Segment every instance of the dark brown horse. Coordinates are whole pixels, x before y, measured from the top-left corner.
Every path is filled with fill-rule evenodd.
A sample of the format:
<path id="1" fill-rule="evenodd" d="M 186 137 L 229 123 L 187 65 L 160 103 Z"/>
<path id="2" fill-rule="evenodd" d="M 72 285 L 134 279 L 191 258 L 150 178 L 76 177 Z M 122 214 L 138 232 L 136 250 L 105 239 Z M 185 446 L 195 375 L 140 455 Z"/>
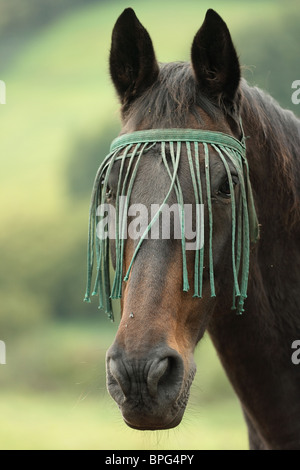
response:
<path id="1" fill-rule="evenodd" d="M 182 289 L 182 265 L 181 246 L 179 240 L 145 240 L 134 262 L 129 279 L 122 284 L 121 320 L 115 340 L 107 354 L 107 376 L 108 390 L 119 406 L 127 425 L 137 429 L 166 429 L 178 425 L 184 413 L 196 368 L 193 358 L 194 349 L 207 329 L 226 372 L 240 400 L 249 431 L 250 448 L 255 449 L 300 449 L 300 367 L 291 362 L 292 342 L 300 338 L 300 127 L 300 122 L 291 112 L 281 109 L 273 99 L 259 89 L 249 87 L 241 77 L 239 62 L 226 23 L 212 10 L 208 11 L 204 22 L 194 38 L 191 53 L 191 63 L 158 64 L 149 35 L 131 9 L 126 9 L 117 21 L 113 31 L 110 59 L 110 73 L 121 102 L 122 134 L 147 129 L 190 128 L 222 132 L 238 139 L 242 138 L 240 122 L 242 121 L 247 142 L 247 157 L 256 208 L 261 227 L 260 240 L 251 247 L 249 282 L 244 315 L 237 315 L 232 311 L 231 224 L 230 193 L 225 169 L 214 151 L 210 156 L 211 203 L 214 225 L 212 245 L 214 264 L 215 296 L 211 296 L 207 262 L 204 262 L 203 295 L 201 299 Z M 158 158 L 155 145 L 141 161 L 130 201 L 148 205 L 162 202 L 170 178 Z M 178 174 L 185 200 L 195 204 L 187 158 L 182 155 Z M 137 241 L 127 239 L 124 248 L 124 274 L 129 266 Z M 107 193 L 112 203 L 117 190 L 117 171 L 112 170 Z M 189 280 L 192 285 L 194 256 L 187 252 Z M 202 150 L 199 155 L 202 179 L 204 171 L 204 156 Z M 208 202 L 206 197 L 204 203 L 206 212 Z"/>

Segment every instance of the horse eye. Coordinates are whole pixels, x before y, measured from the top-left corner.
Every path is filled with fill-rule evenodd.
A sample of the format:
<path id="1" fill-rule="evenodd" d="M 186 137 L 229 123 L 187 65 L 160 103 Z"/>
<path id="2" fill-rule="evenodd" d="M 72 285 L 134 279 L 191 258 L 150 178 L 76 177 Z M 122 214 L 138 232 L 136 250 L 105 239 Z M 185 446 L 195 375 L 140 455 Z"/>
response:
<path id="1" fill-rule="evenodd" d="M 231 196 L 230 187 L 229 182 L 227 177 L 226 180 L 223 181 L 219 188 L 217 192 L 218 195 L 224 198 L 229 199 Z M 232 178 L 233 188 L 237 183 L 237 178 L 233 176 Z"/>

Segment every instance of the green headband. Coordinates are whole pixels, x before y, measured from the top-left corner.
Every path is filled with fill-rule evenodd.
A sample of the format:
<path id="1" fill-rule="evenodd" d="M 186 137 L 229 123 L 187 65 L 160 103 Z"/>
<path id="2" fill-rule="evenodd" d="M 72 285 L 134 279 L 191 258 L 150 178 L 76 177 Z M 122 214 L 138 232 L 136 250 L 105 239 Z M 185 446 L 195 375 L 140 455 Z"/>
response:
<path id="1" fill-rule="evenodd" d="M 204 145 L 206 190 L 209 225 L 209 265 L 211 296 L 215 296 L 212 237 L 213 223 L 210 183 L 209 156 L 209 145 L 217 152 L 226 170 L 230 189 L 232 213 L 232 264 L 234 281 L 233 298 L 233 307 L 240 315 L 243 311 L 243 306 L 247 293 L 249 270 L 250 242 L 256 242 L 259 236 L 258 224 L 249 177 L 249 171 L 246 155 L 245 140 L 240 141 L 229 135 L 220 132 L 188 129 L 154 129 L 133 132 L 119 136 L 112 142 L 110 152 L 100 166 L 95 179 L 91 201 L 89 223 L 88 248 L 88 272 L 86 294 L 84 300 L 90 302 L 91 285 L 94 260 L 94 250 L 96 251 L 97 269 L 93 295 L 99 294 L 99 308 L 104 308 L 112 320 L 113 318 L 111 299 L 121 298 L 123 281 L 127 281 L 136 256 L 143 241 L 160 214 L 162 208 L 167 201 L 172 191 L 176 193 L 177 201 L 182 210 L 181 219 L 182 223 L 181 230 L 183 281 L 183 291 L 189 290 L 184 229 L 184 202 L 178 172 L 182 146 L 185 144 L 195 197 L 196 204 L 203 204 L 203 196 L 200 177 L 199 144 Z M 97 209 L 98 205 L 105 202 L 109 176 L 114 163 L 119 160 L 120 167 L 116 199 L 116 220 L 119 221 L 119 197 L 127 195 L 127 205 L 124 212 L 126 216 L 131 193 L 141 159 L 154 145 L 161 143 L 161 157 L 170 178 L 170 184 L 164 200 L 159 209 L 140 238 L 133 255 L 124 280 L 123 273 L 124 239 L 121 235 L 119 224 L 116 222 L 116 271 L 112 289 L 110 285 L 109 254 L 109 243 L 107 238 L 99 240 L 96 236 Z M 202 287 L 204 247 L 195 250 L 194 279 L 194 297 L 202 297 Z M 237 172 L 241 190 L 238 211 L 234 192 L 234 187 L 228 161 L 233 164 Z M 168 164 L 166 156 L 166 145 L 168 144 L 172 163 Z M 127 168 L 125 171 L 125 159 L 129 159 Z M 123 229 L 124 218 L 121 224 L 121 232 Z"/>

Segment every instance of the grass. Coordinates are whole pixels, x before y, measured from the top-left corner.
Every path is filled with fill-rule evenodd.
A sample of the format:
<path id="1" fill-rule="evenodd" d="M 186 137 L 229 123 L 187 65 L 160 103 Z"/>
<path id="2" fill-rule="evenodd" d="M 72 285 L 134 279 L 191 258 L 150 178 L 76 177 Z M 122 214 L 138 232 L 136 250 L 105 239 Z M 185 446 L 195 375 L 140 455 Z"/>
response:
<path id="1" fill-rule="evenodd" d="M 0 450 L 112 450 L 164 450 L 210 450 L 247 449 L 247 437 L 244 423 L 241 415 L 236 412 L 236 403 L 230 399 L 222 403 L 209 403 L 196 410 L 187 410 L 183 423 L 173 430 L 152 432 L 140 432 L 132 430 L 124 424 L 114 403 L 107 397 L 98 398 L 88 397 L 84 400 L 64 394 L 52 393 L 25 393 L 21 394 L 0 392 L 0 413 L 1 417 L 0 434 Z"/>
<path id="2" fill-rule="evenodd" d="M 13 338 L 6 341 L 7 351 L 7 364 L 0 367 L 0 449 L 105 449 L 109 450 L 134 449 L 156 450 L 189 449 L 247 449 L 247 436 L 246 429 L 238 401 L 231 389 L 208 337 L 203 339 L 196 351 L 195 358 L 198 370 L 191 390 L 191 394 L 187 409 L 181 424 L 173 430 L 156 432 L 138 432 L 130 429 L 124 424 L 117 406 L 107 393 L 105 382 L 105 352 L 113 340 L 118 325 L 98 320 L 85 322 L 48 323 L 32 331 L 20 332 Z"/>

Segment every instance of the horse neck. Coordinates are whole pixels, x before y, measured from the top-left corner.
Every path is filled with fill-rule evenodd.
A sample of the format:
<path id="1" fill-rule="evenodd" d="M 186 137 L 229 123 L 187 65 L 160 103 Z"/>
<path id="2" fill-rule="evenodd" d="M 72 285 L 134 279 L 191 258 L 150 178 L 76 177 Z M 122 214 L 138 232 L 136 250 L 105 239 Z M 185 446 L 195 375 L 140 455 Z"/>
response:
<path id="1" fill-rule="evenodd" d="M 289 111 L 284 110 L 269 96 L 259 90 L 248 87 L 244 93 L 243 120 L 245 124 L 245 134 L 249 136 L 247 140 L 247 154 L 250 170 L 250 176 L 254 192 L 261 232 L 261 236 L 257 247 L 253 247 L 252 268 L 249 290 L 254 292 L 261 291 L 261 295 L 257 297 L 261 304 L 255 306 L 261 311 L 264 303 L 269 307 L 264 306 L 264 310 L 273 312 L 276 317 L 283 318 L 286 311 L 290 312 L 288 316 L 293 318 L 292 323 L 299 322 L 300 302 L 299 292 L 300 272 L 300 253 L 299 248 L 300 222 L 300 121 Z M 261 286 L 257 286 L 259 278 Z M 286 333 L 287 324 L 283 332 Z"/>
<path id="2" fill-rule="evenodd" d="M 291 113 L 281 110 L 277 104 L 258 90 L 247 88 L 244 97 L 242 116 L 247 143 L 247 154 L 250 170 L 250 176 L 253 188 L 261 230 L 260 240 L 252 249 L 248 294 L 245 306 L 245 313 L 239 317 L 230 312 L 230 298 L 228 298 L 228 314 L 224 310 L 224 299 L 217 305 L 209 328 L 209 332 L 228 375 L 242 403 L 246 416 L 259 431 L 269 446 L 283 445 L 291 445 L 295 434 L 300 434 L 300 410 L 299 395 L 300 365 L 296 371 L 291 359 L 291 345 L 294 340 L 300 338 L 300 255 L 299 250 L 300 222 L 300 181 L 295 178 L 300 172 L 298 156 L 300 152 L 300 122 Z M 289 413 L 296 413 L 299 417 L 296 431 L 293 422 L 288 420 Z M 284 437 L 278 423 L 285 429 Z"/>

